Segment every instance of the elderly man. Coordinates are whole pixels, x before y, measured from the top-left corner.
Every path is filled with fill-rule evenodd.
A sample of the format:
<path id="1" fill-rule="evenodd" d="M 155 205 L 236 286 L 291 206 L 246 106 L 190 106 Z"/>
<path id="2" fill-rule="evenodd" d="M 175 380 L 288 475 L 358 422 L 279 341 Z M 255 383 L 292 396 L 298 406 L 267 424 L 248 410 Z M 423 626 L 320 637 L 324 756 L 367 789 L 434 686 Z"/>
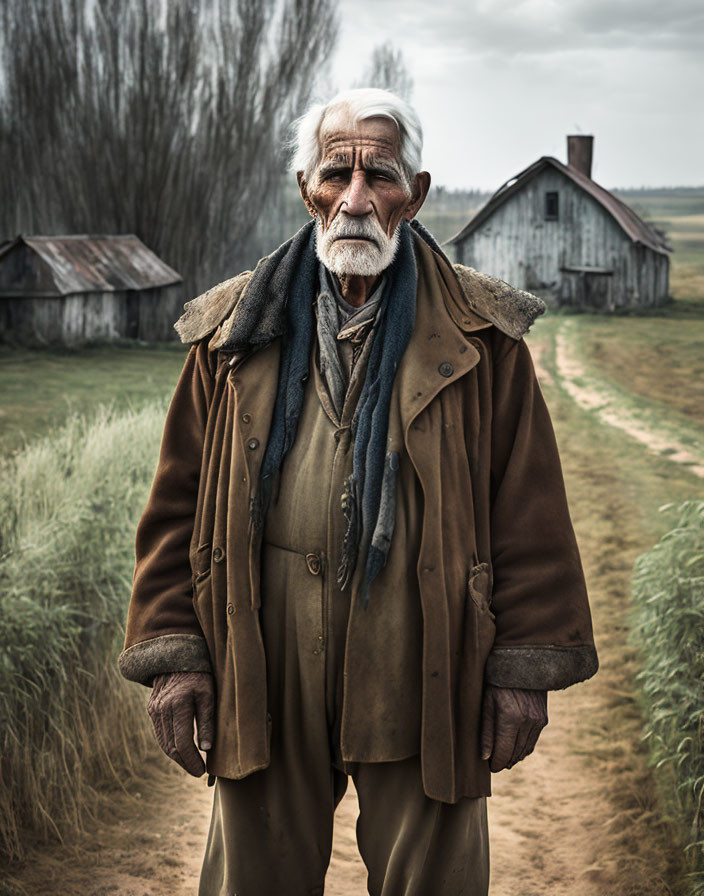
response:
<path id="1" fill-rule="evenodd" d="M 531 752 L 547 719 L 547 692 L 588 678 L 598 669 L 587 597 L 551 423 L 522 336 L 543 307 L 539 299 L 449 260 L 415 218 L 428 192 L 431 176 L 420 167 L 422 132 L 414 110 L 389 92 L 360 88 L 312 109 L 298 122 L 294 167 L 311 222 L 255 267 L 191 300 L 175 327 L 191 347 L 168 413 L 155 481 L 137 533 L 135 576 L 120 670 L 128 678 L 152 686 L 149 710 L 161 748 L 194 776 L 205 768 L 193 739 L 194 719 L 214 790 L 214 809 L 200 885 L 200 896 L 290 896 L 322 894 L 331 848 L 334 811 L 352 775 L 359 798 L 358 841 L 373 896 L 485 894 L 488 888 L 487 798 L 491 773 L 511 767 Z"/>

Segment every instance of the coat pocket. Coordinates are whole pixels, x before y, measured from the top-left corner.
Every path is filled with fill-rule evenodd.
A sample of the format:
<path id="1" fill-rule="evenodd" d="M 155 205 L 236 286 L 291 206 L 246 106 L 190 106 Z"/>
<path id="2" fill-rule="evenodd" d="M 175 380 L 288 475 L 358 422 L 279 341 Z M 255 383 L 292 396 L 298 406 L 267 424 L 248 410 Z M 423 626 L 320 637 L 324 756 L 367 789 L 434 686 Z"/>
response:
<path id="1" fill-rule="evenodd" d="M 194 611 L 206 641 L 211 657 L 211 661 L 215 661 L 216 640 L 215 622 L 212 603 L 211 570 L 205 570 L 198 575 L 194 576 L 193 589 L 193 603 Z"/>
<path id="2" fill-rule="evenodd" d="M 192 554 L 190 559 L 194 586 L 200 580 L 211 571 L 211 543 L 207 542 L 198 546 Z"/>
<path id="3" fill-rule="evenodd" d="M 496 626 L 491 606 L 492 590 L 491 566 L 487 563 L 480 563 L 470 569 L 465 580 L 463 641 L 460 678 L 457 698 L 456 733 L 457 776 L 461 787 L 476 792 L 478 786 L 489 792 L 490 776 L 488 763 L 481 760 L 481 720 L 486 662 L 493 646 L 496 634 Z"/>
<path id="4" fill-rule="evenodd" d="M 467 597 L 465 603 L 463 653 L 468 670 L 475 678 L 483 676 L 483 668 L 494 641 L 496 631 L 494 614 L 491 609 L 491 571 L 488 563 L 481 563 L 471 569 L 467 581 Z"/>
<path id="5" fill-rule="evenodd" d="M 217 570 L 217 576 L 213 571 L 211 544 L 200 545 L 195 553 L 193 565 L 193 608 L 207 645 L 216 677 L 224 659 L 225 647 L 228 635 L 227 608 L 223 606 L 220 612 L 218 605 L 218 586 L 224 570 Z"/>
<path id="6" fill-rule="evenodd" d="M 491 596 L 492 592 L 491 571 L 489 564 L 485 562 L 479 564 L 471 569 L 468 578 L 468 592 L 471 599 L 480 613 L 485 613 L 493 620 L 495 617 L 491 609 Z"/>

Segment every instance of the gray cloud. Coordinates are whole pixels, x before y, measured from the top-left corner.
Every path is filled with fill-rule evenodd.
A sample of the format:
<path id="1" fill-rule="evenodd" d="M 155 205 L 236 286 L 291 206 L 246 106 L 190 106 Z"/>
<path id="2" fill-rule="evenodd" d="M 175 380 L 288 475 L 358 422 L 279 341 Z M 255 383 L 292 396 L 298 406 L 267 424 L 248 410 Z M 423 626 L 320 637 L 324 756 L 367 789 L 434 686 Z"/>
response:
<path id="1" fill-rule="evenodd" d="M 373 3 L 363 0 L 354 4 L 355 14 L 365 16 L 367 28 L 381 25 L 380 16 L 399 33 L 406 34 L 422 24 L 422 40 L 462 49 L 467 55 L 508 56 L 528 56 L 586 49 L 618 49 L 632 47 L 672 50 L 704 51 L 704 4 L 699 0 L 674 0 L 668 3 L 656 0 L 574 0 L 559 2 L 555 0 L 474 0 L 470 2 L 442 2 L 431 4 L 411 4 L 397 0 Z"/>
<path id="2" fill-rule="evenodd" d="M 389 39 L 402 50 L 416 85 L 414 99 L 426 132 L 425 163 L 438 184 L 494 188 L 543 154 L 565 158 L 565 134 L 580 131 L 595 134 L 595 178 L 606 186 L 627 185 L 700 184 L 704 182 L 704 119 L 694 107 L 704 91 L 704 4 L 699 0 L 504 0 L 359 0 L 342 6 L 341 40 L 334 71 L 338 86 L 350 86 L 374 45 Z"/>

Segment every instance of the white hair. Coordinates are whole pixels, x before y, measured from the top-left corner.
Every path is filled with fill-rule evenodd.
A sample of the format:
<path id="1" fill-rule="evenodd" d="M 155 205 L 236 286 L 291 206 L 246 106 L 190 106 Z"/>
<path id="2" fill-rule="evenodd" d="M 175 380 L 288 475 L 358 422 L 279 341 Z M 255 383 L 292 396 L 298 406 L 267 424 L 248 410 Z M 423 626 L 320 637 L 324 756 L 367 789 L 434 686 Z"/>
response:
<path id="1" fill-rule="evenodd" d="M 421 159 L 423 140 L 422 126 L 415 110 L 406 102 L 392 92 L 376 88 L 357 88 L 340 92 L 327 103 L 312 105 L 293 125 L 293 137 L 291 142 L 294 152 L 290 167 L 294 172 L 302 171 L 306 180 L 310 181 L 321 158 L 320 135 L 321 127 L 327 114 L 334 109 L 346 106 L 352 117 L 353 125 L 362 120 L 378 116 L 388 117 L 395 122 L 399 130 L 401 166 L 409 184 L 421 169 Z"/>

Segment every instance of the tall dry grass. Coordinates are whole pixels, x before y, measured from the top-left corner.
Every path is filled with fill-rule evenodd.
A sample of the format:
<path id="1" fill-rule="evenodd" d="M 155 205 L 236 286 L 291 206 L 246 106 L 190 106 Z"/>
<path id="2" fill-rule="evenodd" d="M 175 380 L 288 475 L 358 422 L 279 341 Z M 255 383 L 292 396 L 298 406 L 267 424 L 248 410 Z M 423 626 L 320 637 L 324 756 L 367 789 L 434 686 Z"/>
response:
<path id="1" fill-rule="evenodd" d="M 669 506 L 665 509 L 676 512 L 675 526 L 650 550 L 639 557 L 635 564 L 632 591 L 635 605 L 632 639 L 642 651 L 643 667 L 639 674 L 646 717 L 646 736 L 652 762 L 659 771 L 665 801 L 673 815 L 680 823 L 689 868 L 687 892 L 694 896 L 704 896 L 704 501 L 688 501 L 675 508 Z"/>
<path id="2" fill-rule="evenodd" d="M 89 420 L 76 414 L 54 435 L 31 444 L 12 458 L 2 461 L 0 490 L 0 857 L 22 858 L 28 838 L 69 838 L 82 829 L 98 806 L 98 788 L 116 781 L 143 758 L 152 740 L 145 721 L 143 694 L 120 677 L 114 662 L 121 643 L 133 575 L 135 526 L 146 502 L 156 463 L 166 406 L 155 402 L 139 411 L 119 412 L 104 406 Z"/>

